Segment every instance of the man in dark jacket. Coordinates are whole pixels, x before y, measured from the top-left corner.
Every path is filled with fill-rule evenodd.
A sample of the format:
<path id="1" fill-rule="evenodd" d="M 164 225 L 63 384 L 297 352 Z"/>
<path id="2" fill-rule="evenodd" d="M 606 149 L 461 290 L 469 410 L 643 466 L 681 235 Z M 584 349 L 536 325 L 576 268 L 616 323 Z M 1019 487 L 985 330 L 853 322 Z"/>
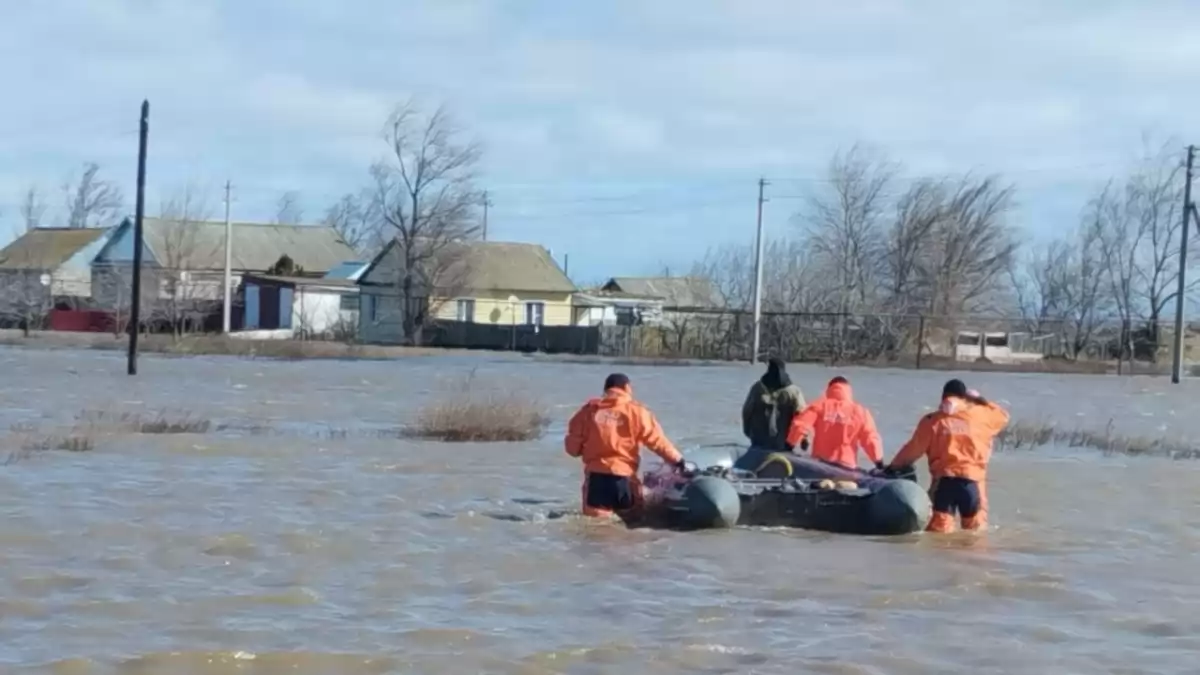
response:
<path id="1" fill-rule="evenodd" d="M 786 366 L 782 359 L 773 356 L 768 362 L 767 372 L 752 386 L 745 400 L 742 411 L 743 431 L 753 447 L 773 451 L 785 451 L 788 431 L 794 416 L 804 409 L 806 404 L 801 391 L 790 379 L 786 371 Z"/>

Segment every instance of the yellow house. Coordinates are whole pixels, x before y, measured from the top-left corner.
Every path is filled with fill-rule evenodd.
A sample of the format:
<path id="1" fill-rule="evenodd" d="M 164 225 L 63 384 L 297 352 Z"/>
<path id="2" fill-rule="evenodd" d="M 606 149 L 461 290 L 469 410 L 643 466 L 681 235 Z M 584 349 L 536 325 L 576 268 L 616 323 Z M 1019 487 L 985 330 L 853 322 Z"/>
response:
<path id="1" fill-rule="evenodd" d="M 415 293 L 414 308 L 429 319 L 506 326 L 572 326 L 572 297 L 577 289 L 543 246 L 529 243 L 472 241 L 451 243 L 438 254 L 440 258 L 450 261 L 437 276 L 432 293 Z M 379 253 L 360 277 L 361 299 L 359 327 L 360 340 L 366 343 L 396 344 L 405 342 L 403 296 L 400 282 L 403 265 L 401 249 L 392 241 Z"/>

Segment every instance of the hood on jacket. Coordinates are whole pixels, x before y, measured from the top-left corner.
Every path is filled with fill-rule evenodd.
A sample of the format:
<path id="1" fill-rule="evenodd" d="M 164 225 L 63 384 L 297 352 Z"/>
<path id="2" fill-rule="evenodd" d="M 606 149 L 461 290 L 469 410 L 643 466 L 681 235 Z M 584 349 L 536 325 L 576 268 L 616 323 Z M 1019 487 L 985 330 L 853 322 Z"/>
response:
<path id="1" fill-rule="evenodd" d="M 765 388 L 771 391 L 776 391 L 791 385 L 792 381 L 786 371 L 786 365 L 783 360 L 777 357 L 771 357 L 768 361 L 768 367 L 767 372 L 759 379 Z"/>
<path id="2" fill-rule="evenodd" d="M 852 389 L 848 381 L 841 377 L 835 377 L 828 385 L 825 394 L 826 397 L 834 400 L 845 401 L 853 400 Z"/>

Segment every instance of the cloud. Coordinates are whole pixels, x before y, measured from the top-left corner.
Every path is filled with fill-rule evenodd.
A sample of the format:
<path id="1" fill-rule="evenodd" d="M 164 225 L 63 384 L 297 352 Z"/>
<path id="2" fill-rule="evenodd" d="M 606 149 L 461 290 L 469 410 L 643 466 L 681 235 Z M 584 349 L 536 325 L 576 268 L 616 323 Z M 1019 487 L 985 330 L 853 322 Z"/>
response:
<path id="1" fill-rule="evenodd" d="M 138 106 L 143 97 L 152 102 L 150 177 L 154 196 L 189 181 L 214 185 L 234 180 L 240 218 L 268 218 L 281 191 L 300 189 L 309 215 L 365 182 L 367 164 L 385 150 L 377 136 L 390 106 L 411 96 L 447 104 L 485 144 L 484 177 L 494 199 L 490 230 L 497 237 L 542 241 L 559 252 L 573 251 L 572 267 L 590 276 L 654 271 L 661 261 L 679 269 L 710 245 L 751 241 L 755 179 L 766 174 L 778 192 L 815 190 L 830 154 L 859 140 L 877 144 L 904 162 L 907 172 L 981 170 L 1003 172 L 1021 187 L 1022 222 L 1036 233 L 1071 225 L 1094 183 L 1124 168 L 1148 127 L 1186 139 L 1200 138 L 1194 114 L 1200 91 L 1179 86 L 1195 77 L 1200 31 L 1187 0 L 939 3 L 868 0 L 832 4 L 791 0 L 616 0 L 604 3 L 378 0 L 213 0 L 40 0 L 7 7 L 0 31 L 0 59 L 24 66 L 9 70 L 0 125 L 0 219 L 15 212 L 19 189 L 34 180 L 52 186 L 86 160 L 97 160 L 132 195 Z M 768 206 L 768 229 L 781 232 L 799 201 L 779 199 Z"/>

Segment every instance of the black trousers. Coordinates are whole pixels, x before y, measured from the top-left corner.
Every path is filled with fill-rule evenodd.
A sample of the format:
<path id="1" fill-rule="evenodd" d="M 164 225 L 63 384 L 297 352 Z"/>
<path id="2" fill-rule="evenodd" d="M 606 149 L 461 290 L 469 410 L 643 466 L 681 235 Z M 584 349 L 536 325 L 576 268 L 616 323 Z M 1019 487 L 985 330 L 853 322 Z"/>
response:
<path id="1" fill-rule="evenodd" d="M 613 511 L 623 511 L 633 508 L 636 504 L 634 492 L 635 488 L 633 481 L 628 477 L 616 476 L 608 474 L 588 472 L 585 483 L 585 506 L 592 508 Z"/>

